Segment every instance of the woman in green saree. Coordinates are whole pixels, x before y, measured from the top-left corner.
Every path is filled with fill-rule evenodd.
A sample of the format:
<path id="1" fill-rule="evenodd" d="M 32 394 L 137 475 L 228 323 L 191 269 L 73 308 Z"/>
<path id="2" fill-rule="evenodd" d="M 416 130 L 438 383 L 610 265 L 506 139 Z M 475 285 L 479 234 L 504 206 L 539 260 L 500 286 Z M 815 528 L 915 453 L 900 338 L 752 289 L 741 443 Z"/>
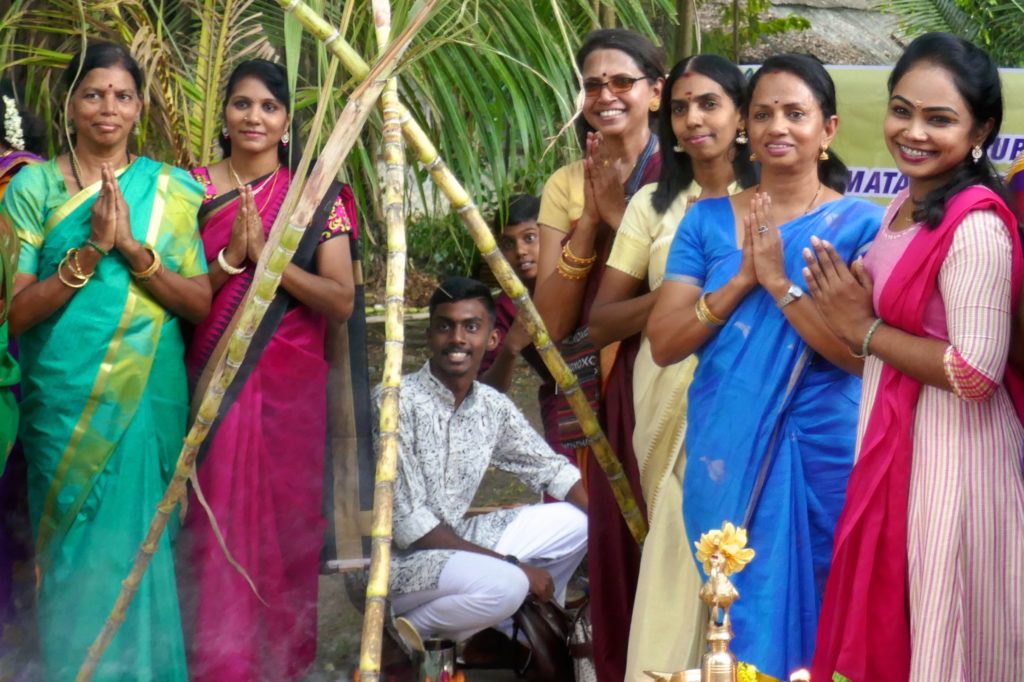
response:
<path id="1" fill-rule="evenodd" d="M 66 72 L 68 127 L 74 134 L 72 152 L 25 169 L 13 179 L 0 210 L 0 221 L 6 221 L 19 237 L 21 248 L 10 319 L 11 333 L 18 337 L 23 371 L 20 436 L 29 466 L 29 503 L 36 543 L 39 589 L 38 617 L 46 680 L 72 679 L 109 612 L 173 470 L 186 426 L 188 399 L 179 318 L 198 323 L 209 312 L 211 293 L 195 217 L 204 192 L 184 171 L 128 152 L 128 139 L 140 116 L 142 79 L 138 65 L 124 47 L 94 43 L 72 60 Z M 164 535 L 123 624 L 95 675 L 101 680 L 187 680 L 170 536 Z"/>

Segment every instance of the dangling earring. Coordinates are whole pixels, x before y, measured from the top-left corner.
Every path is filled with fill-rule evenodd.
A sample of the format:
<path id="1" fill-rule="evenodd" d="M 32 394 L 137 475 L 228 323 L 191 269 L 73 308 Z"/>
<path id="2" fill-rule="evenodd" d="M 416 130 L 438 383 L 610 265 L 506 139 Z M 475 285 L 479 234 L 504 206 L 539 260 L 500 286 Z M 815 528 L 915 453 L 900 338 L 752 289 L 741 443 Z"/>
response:
<path id="1" fill-rule="evenodd" d="M 290 138 L 290 137 L 287 131 L 281 136 L 281 141 L 282 145 L 286 146 L 289 144 Z"/>
<path id="2" fill-rule="evenodd" d="M 752 162 L 756 162 L 758 159 L 756 152 L 750 154 L 749 160 Z"/>
<path id="3" fill-rule="evenodd" d="M 818 159 L 821 161 L 825 161 L 829 160 L 830 156 L 827 150 L 827 146 L 822 146 Z"/>
<path id="4" fill-rule="evenodd" d="M 229 132 L 227 127 L 226 124 L 222 126 L 221 133 L 222 137 L 227 138 L 229 138 Z"/>
<path id="5" fill-rule="evenodd" d="M 978 164 L 983 156 L 983 151 L 980 145 L 976 145 L 972 148 L 971 155 L 974 164 Z"/>
<path id="6" fill-rule="evenodd" d="M 649 106 L 649 110 L 653 113 L 658 111 L 660 108 L 660 101 L 656 99 L 652 99 Z"/>
<path id="7" fill-rule="evenodd" d="M 738 145 L 744 145 L 748 143 L 748 139 L 745 128 L 741 126 L 738 130 L 738 132 L 734 142 Z"/>
<path id="8" fill-rule="evenodd" d="M 672 148 L 674 152 L 679 153 L 684 152 L 685 150 L 682 144 L 675 144 Z"/>

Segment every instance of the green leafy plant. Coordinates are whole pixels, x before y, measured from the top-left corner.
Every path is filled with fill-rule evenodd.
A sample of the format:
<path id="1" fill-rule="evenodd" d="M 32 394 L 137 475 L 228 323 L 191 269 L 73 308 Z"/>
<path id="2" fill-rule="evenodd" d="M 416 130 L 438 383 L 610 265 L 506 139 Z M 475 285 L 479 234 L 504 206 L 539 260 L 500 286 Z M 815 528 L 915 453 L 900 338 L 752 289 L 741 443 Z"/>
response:
<path id="1" fill-rule="evenodd" d="M 810 28 L 810 23 L 804 16 L 790 15 L 782 17 L 766 17 L 772 6 L 770 0 L 747 0 L 741 3 L 724 3 L 720 12 L 721 28 L 703 32 L 701 47 L 702 51 L 728 56 L 733 59 L 739 59 L 734 39 L 738 37 L 738 51 L 742 52 L 742 47 L 755 45 L 762 37 L 781 34 L 792 31 L 801 31 Z"/>
<path id="2" fill-rule="evenodd" d="M 414 42 L 399 71 L 401 96 L 421 125 L 432 131 L 444 158 L 479 202 L 503 202 L 513 186 L 536 185 L 577 152 L 572 134 L 556 135 L 575 114 L 578 86 L 571 56 L 602 11 L 613 13 L 618 22 L 658 39 L 648 17 L 672 15 L 674 0 L 532 0 L 467 0 L 443 3 Z M 306 135 L 315 108 L 328 107 L 326 121 L 335 120 L 354 84 L 346 73 L 341 73 L 329 98 L 320 97 L 332 61 L 321 43 L 307 35 L 271 0 L 14 0 L 0 14 L 0 65 L 26 88 L 26 101 L 51 125 L 52 150 L 62 148 L 60 70 L 81 46 L 84 37 L 124 42 L 138 58 L 146 75 L 144 130 L 137 143 L 147 154 L 188 167 L 215 160 L 224 82 L 232 67 L 242 59 L 262 55 L 284 62 L 295 84 L 294 111 Z M 382 121 L 375 111 L 344 172 L 356 192 L 371 242 L 380 243 L 374 231 L 380 213 L 377 159 Z M 368 0 L 312 0 L 310 4 L 337 26 L 347 41 L 368 58 L 377 52 Z M 415 9 L 415 0 L 393 1 L 394 30 L 401 30 Z M 447 205 L 421 202 L 430 219 L 447 210 Z M 410 198 L 427 191 L 411 182 Z"/>
<path id="3" fill-rule="evenodd" d="M 902 30 L 909 37 L 932 31 L 943 31 L 959 36 L 984 48 L 1000 66 L 1019 67 L 1024 66 L 1024 0 L 889 0 L 880 6 L 899 15 Z"/>

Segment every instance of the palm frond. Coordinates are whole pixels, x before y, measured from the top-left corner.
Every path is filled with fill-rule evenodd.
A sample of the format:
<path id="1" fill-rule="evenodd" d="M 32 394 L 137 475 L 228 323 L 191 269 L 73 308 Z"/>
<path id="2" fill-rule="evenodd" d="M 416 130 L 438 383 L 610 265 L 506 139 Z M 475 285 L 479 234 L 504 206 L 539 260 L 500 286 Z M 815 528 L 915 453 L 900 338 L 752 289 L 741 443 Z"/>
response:
<path id="1" fill-rule="evenodd" d="M 951 33 L 972 41 L 980 33 L 980 28 L 970 15 L 961 8 L 956 0 L 888 0 L 881 6 L 899 15 L 902 30 L 911 35 L 934 31 Z"/>

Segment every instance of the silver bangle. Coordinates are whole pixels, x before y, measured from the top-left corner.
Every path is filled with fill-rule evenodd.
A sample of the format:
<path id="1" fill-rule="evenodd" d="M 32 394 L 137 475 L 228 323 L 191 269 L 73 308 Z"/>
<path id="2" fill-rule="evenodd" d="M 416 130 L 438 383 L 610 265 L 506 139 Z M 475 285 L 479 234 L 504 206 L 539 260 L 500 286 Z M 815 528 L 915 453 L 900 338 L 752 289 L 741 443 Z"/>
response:
<path id="1" fill-rule="evenodd" d="M 217 261 L 223 271 L 230 275 L 238 275 L 245 271 L 245 267 L 236 267 L 227 262 L 225 255 L 226 247 L 220 250 L 217 256 Z"/>

